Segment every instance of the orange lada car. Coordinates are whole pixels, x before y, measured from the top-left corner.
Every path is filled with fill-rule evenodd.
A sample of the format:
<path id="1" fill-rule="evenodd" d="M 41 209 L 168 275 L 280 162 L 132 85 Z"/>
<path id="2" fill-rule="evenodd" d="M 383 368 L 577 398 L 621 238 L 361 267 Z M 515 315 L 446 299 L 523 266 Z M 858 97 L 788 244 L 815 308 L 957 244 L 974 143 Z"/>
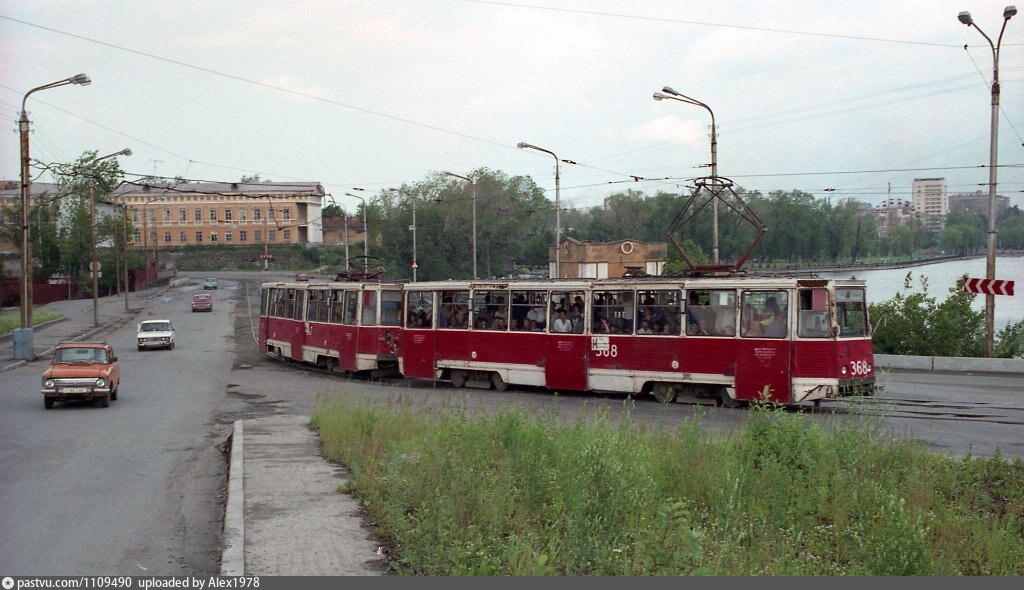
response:
<path id="1" fill-rule="evenodd" d="M 110 401 L 118 398 L 121 371 L 117 356 L 109 344 L 102 342 L 75 342 L 60 344 L 55 348 L 50 366 L 42 375 L 42 391 L 45 409 L 52 409 L 56 401 L 89 400 L 96 402 L 102 407 L 108 407 Z"/>

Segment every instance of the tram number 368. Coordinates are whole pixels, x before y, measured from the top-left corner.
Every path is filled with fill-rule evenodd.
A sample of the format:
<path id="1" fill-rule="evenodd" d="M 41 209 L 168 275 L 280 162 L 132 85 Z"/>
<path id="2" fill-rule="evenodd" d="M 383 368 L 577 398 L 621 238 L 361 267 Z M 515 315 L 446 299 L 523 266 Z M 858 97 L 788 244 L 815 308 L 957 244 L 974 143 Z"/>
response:
<path id="1" fill-rule="evenodd" d="M 617 357 L 618 352 L 617 345 L 609 343 L 608 337 L 592 337 L 592 350 L 597 357 Z"/>

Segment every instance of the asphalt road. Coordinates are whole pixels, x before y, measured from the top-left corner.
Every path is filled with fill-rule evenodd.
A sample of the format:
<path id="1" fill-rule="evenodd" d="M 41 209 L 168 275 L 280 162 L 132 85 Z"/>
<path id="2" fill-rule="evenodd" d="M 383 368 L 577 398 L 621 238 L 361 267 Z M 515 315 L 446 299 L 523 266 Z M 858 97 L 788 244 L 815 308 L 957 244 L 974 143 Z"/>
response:
<path id="1" fill-rule="evenodd" d="M 137 320 L 170 318 L 176 327 L 176 349 L 136 351 L 134 322 L 105 337 L 118 354 L 123 369 L 119 398 L 106 409 L 80 403 L 58 403 L 53 410 L 44 410 L 39 388 L 46 361 L 33 362 L 3 374 L 0 397 L 0 570 L 5 575 L 157 575 L 216 574 L 219 570 L 220 542 L 226 468 L 222 446 L 230 431 L 230 419 L 218 420 L 231 405 L 224 396 L 234 345 L 234 291 L 220 290 L 214 313 L 193 314 L 190 310 L 190 289 L 171 289 L 162 297 L 149 301 Z"/>

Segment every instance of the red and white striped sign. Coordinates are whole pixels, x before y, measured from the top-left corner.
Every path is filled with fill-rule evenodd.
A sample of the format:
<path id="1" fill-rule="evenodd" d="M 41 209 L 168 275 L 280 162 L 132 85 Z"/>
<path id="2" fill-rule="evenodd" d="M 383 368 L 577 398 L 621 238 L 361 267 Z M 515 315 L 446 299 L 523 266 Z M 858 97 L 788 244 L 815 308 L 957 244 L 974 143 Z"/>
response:
<path id="1" fill-rule="evenodd" d="M 1007 280 L 968 278 L 964 284 L 964 290 L 968 292 L 996 295 L 1005 295 L 1014 296 L 1014 281 Z"/>

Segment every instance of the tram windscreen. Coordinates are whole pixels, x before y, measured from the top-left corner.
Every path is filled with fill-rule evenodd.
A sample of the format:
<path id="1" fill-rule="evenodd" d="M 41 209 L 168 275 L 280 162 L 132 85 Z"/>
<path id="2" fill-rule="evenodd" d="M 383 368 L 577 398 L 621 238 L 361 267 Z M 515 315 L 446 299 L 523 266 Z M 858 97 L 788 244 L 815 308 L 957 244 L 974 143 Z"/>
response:
<path id="1" fill-rule="evenodd" d="M 840 338 L 847 337 L 863 337 L 869 335 L 867 316 L 867 306 L 865 300 L 865 293 L 863 289 L 855 288 L 836 288 L 836 309 L 837 321 L 840 330 L 839 334 Z"/>

